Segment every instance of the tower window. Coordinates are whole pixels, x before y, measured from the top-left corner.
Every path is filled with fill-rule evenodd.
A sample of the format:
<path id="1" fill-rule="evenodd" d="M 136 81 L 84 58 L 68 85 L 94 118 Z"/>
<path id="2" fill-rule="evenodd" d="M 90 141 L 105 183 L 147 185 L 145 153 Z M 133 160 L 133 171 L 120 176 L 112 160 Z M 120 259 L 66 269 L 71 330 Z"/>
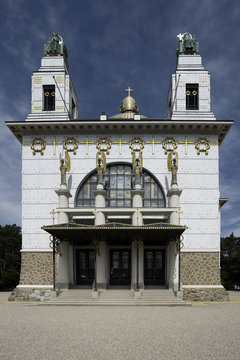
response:
<path id="1" fill-rule="evenodd" d="M 55 109 L 55 85 L 45 85 L 43 86 L 44 98 L 44 108 L 43 106 L 44 111 L 54 111 Z"/>
<path id="2" fill-rule="evenodd" d="M 198 92 L 198 84 L 186 84 L 186 110 L 197 110 L 199 109 Z"/>

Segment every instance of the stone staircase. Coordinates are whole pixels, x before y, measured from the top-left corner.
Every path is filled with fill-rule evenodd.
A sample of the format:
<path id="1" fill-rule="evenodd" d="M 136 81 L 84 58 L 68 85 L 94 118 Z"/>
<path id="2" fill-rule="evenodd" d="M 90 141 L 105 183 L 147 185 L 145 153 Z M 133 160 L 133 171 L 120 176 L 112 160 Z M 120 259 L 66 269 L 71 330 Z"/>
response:
<path id="1" fill-rule="evenodd" d="M 139 293 L 137 294 L 132 291 L 124 289 L 118 289 L 103 291 L 97 293 L 93 293 L 91 289 L 71 289 L 67 291 L 62 291 L 57 298 L 53 291 L 50 299 L 45 301 L 43 305 L 65 305 L 74 306 L 72 305 L 81 306 L 189 306 L 190 304 L 180 299 L 175 297 L 174 293 L 170 290 L 166 289 L 160 289 L 144 290 L 138 298 Z"/>

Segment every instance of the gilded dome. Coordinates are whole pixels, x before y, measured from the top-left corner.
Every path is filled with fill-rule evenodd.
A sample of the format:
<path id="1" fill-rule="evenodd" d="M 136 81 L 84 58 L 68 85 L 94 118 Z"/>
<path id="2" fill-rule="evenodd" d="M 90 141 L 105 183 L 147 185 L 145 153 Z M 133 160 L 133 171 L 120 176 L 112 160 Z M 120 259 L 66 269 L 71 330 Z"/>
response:
<path id="1" fill-rule="evenodd" d="M 126 96 L 128 97 L 125 97 L 122 103 L 120 108 L 120 112 L 123 113 L 126 111 L 132 111 L 136 113 L 137 111 L 138 113 L 138 107 L 134 98 L 130 96 Z"/>
<path id="2" fill-rule="evenodd" d="M 128 89 L 124 90 L 128 92 L 128 96 L 124 98 L 124 99 L 120 107 L 120 113 L 110 117 L 109 119 L 134 119 L 134 115 L 138 114 L 138 107 L 135 100 L 130 94 L 130 93 L 132 90 L 129 85 Z M 146 118 L 146 116 L 140 115 L 140 119 L 142 118 Z"/>

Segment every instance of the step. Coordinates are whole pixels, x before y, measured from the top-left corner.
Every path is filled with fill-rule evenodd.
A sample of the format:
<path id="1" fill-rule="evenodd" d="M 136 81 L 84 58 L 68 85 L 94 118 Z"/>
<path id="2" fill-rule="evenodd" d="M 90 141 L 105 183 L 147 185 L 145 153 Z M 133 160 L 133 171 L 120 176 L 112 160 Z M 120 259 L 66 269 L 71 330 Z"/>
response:
<path id="1" fill-rule="evenodd" d="M 53 296 L 48 300 L 44 302 L 44 305 L 65 305 L 70 306 L 74 305 L 85 306 L 130 306 L 188 306 L 191 305 L 178 298 L 177 299 L 171 290 L 165 289 L 149 289 L 142 291 L 140 297 L 135 298 L 135 293 L 132 291 L 124 289 L 122 290 L 118 289 L 103 291 L 99 292 L 97 298 L 92 298 L 92 290 L 71 289 L 71 290 L 61 292 L 58 297 Z"/>
<path id="2" fill-rule="evenodd" d="M 126 303 L 120 302 L 104 302 L 100 303 L 96 302 L 88 302 L 84 301 L 86 302 L 69 302 L 65 303 L 59 302 L 48 302 L 44 303 L 44 306 L 52 306 L 50 305 L 59 306 L 191 306 L 191 304 L 182 302 L 184 303 L 159 302 L 154 303 L 152 302 L 144 302 L 146 303 L 140 302 L 136 303 L 130 302 L 124 302 Z"/>

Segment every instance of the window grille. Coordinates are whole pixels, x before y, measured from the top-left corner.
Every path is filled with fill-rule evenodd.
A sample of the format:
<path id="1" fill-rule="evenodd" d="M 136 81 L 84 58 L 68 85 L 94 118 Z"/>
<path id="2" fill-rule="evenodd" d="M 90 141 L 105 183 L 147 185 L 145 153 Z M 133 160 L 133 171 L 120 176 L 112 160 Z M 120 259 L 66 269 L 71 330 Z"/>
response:
<path id="1" fill-rule="evenodd" d="M 199 109 L 199 105 L 198 84 L 186 84 L 186 110 L 197 110 Z"/>
<path id="2" fill-rule="evenodd" d="M 55 85 L 45 85 L 43 86 L 44 100 L 44 105 L 43 107 L 44 111 L 54 111 L 55 109 Z"/>
<path id="3" fill-rule="evenodd" d="M 115 164 L 107 167 L 104 178 L 105 182 L 104 187 L 106 191 L 106 207 L 131 207 L 132 205 L 131 191 L 134 187 L 134 178 L 131 167 L 130 165 L 120 164 Z M 166 207 L 165 197 L 161 186 L 153 176 L 146 171 L 143 171 L 144 207 Z M 95 171 L 83 182 L 78 192 L 76 199 L 76 207 L 94 207 L 95 203 L 94 190 L 96 190 L 97 182 L 97 172 Z"/>

